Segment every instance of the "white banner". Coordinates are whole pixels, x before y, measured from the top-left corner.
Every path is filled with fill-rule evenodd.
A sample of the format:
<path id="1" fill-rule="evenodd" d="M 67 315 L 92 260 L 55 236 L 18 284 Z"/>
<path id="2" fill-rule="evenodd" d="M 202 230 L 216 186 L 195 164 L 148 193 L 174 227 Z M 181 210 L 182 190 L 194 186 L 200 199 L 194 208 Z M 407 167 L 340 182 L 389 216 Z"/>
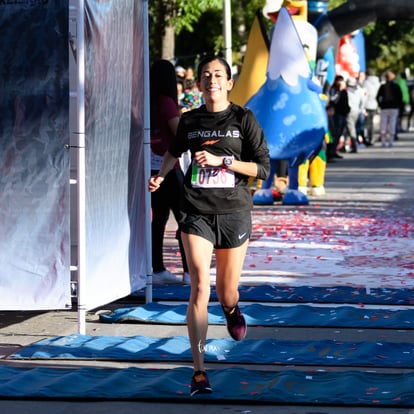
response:
<path id="1" fill-rule="evenodd" d="M 69 189 L 68 110 L 68 67 L 67 26 L 68 10 L 67 1 L 34 2 L 23 4 L 0 4 L 0 32 L 4 40 L 0 49 L 0 275 L 0 309 L 5 310 L 60 309 L 71 308 L 70 287 Z"/>

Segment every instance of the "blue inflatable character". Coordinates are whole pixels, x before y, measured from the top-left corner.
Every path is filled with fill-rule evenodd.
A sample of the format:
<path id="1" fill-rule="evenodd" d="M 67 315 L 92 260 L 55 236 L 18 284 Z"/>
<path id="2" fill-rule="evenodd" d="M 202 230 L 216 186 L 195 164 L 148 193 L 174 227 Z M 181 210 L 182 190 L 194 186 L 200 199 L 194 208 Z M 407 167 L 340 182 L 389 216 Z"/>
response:
<path id="1" fill-rule="evenodd" d="M 255 114 L 264 131 L 269 149 L 271 161 L 271 173 L 268 180 L 264 181 L 261 189 L 256 191 L 253 196 L 253 204 L 273 204 L 272 184 L 278 161 L 289 160 L 289 187 L 283 198 L 283 204 L 308 204 L 307 196 L 298 191 L 298 167 L 305 160 L 313 157 L 319 152 L 327 130 L 327 119 L 325 106 L 321 98 L 322 88 L 313 79 L 313 74 L 301 40 L 291 17 L 286 9 L 281 8 L 272 36 L 266 78 L 265 82 L 258 91 L 246 104 Z"/>

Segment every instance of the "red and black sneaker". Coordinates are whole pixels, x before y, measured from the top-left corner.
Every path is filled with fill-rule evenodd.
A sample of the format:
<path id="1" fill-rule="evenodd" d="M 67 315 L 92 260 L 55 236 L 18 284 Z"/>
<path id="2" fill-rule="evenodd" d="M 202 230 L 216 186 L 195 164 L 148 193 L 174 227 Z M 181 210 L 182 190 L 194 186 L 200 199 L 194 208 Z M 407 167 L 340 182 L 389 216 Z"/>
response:
<path id="1" fill-rule="evenodd" d="M 226 311 L 224 307 L 222 307 L 226 318 L 227 324 L 227 328 L 230 335 L 234 340 L 239 341 L 245 338 L 247 330 L 247 326 L 244 317 L 239 308 L 237 304 L 236 306 L 228 311 Z"/>
<path id="2" fill-rule="evenodd" d="M 202 371 L 196 371 L 192 377 L 190 395 L 193 396 L 197 394 L 203 394 L 212 393 L 212 389 L 209 382 L 206 372 Z"/>

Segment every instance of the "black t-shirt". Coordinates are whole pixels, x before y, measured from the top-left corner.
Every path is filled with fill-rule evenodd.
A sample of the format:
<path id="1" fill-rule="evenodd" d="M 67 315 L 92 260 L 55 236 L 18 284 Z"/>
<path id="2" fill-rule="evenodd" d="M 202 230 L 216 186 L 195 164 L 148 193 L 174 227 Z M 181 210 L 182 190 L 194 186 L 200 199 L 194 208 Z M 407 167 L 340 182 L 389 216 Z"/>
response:
<path id="1" fill-rule="evenodd" d="M 350 108 L 349 104 L 348 93 L 345 89 L 337 91 L 335 88 L 332 88 L 331 93 L 330 102 L 334 109 L 335 110 L 335 114 L 345 116 L 349 113 L 351 108 Z"/>
<path id="2" fill-rule="evenodd" d="M 256 162 L 258 169 L 258 179 L 266 179 L 270 171 L 269 153 L 262 129 L 251 110 L 232 104 L 226 110 L 219 112 L 208 112 L 204 104 L 199 108 L 183 114 L 180 120 L 176 138 L 171 144 L 169 151 L 172 155 L 178 158 L 181 154 L 189 149 L 192 155 L 198 151 L 205 150 L 217 156 L 233 156 L 236 160 Z M 194 176 L 194 170 L 191 165 L 186 174 L 184 184 L 184 196 L 183 211 L 188 212 L 206 214 L 222 214 L 240 211 L 251 210 L 253 205 L 247 176 L 240 174 L 235 174 L 235 183 L 234 188 L 197 188 L 191 183 Z"/>

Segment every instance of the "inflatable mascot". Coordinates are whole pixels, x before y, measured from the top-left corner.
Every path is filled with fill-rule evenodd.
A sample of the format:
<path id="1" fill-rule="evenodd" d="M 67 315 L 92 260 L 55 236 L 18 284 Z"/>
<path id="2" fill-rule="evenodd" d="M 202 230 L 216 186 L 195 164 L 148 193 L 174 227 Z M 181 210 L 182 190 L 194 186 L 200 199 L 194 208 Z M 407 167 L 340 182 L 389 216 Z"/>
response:
<path id="1" fill-rule="evenodd" d="M 306 19 L 317 31 L 316 75 L 322 86 L 323 91 L 328 92 L 335 76 L 336 58 L 341 56 L 340 43 L 341 38 L 377 20 L 414 20 L 414 2 L 410 0 L 395 0 L 391 2 L 387 0 L 350 0 L 328 12 L 328 0 L 309 1 L 291 0 L 268 0 L 263 13 L 273 20 L 277 17 L 279 8 L 284 5 L 289 11 L 296 24 L 306 4 L 308 15 Z M 257 15 L 249 36 L 245 58 L 239 79 L 230 95 L 230 99 L 243 106 L 256 93 L 266 80 L 266 71 L 269 49 L 269 42 L 264 28 Z M 311 185 L 316 187 L 318 182 L 323 183 L 322 179 L 325 163 L 322 152 L 313 161 L 307 173 L 307 166 L 301 166 L 299 174 L 302 187 L 309 174 L 311 180 Z M 254 203 L 272 204 L 273 200 L 269 195 L 265 197 L 253 195 Z M 316 165 L 318 159 L 319 165 L 314 174 L 312 171 Z M 312 183 L 312 178 L 318 175 L 319 179 Z M 266 186 L 271 186 L 271 182 L 266 182 Z M 288 204 L 284 198 L 283 203 Z"/>
<path id="2" fill-rule="evenodd" d="M 307 196 L 298 191 L 298 167 L 304 161 L 317 155 L 322 145 L 327 129 L 327 120 L 325 107 L 320 97 L 321 88 L 313 79 L 313 75 L 308 58 L 296 27 L 287 9 L 283 6 L 279 12 L 273 31 L 265 82 L 246 104 L 255 114 L 264 131 L 270 152 L 271 164 L 271 173 L 269 179 L 262 183 L 262 187 L 254 193 L 253 198 L 254 204 L 273 204 L 273 198 L 272 185 L 278 161 L 283 160 L 289 160 L 289 187 L 283 198 L 283 204 L 308 204 Z"/>

